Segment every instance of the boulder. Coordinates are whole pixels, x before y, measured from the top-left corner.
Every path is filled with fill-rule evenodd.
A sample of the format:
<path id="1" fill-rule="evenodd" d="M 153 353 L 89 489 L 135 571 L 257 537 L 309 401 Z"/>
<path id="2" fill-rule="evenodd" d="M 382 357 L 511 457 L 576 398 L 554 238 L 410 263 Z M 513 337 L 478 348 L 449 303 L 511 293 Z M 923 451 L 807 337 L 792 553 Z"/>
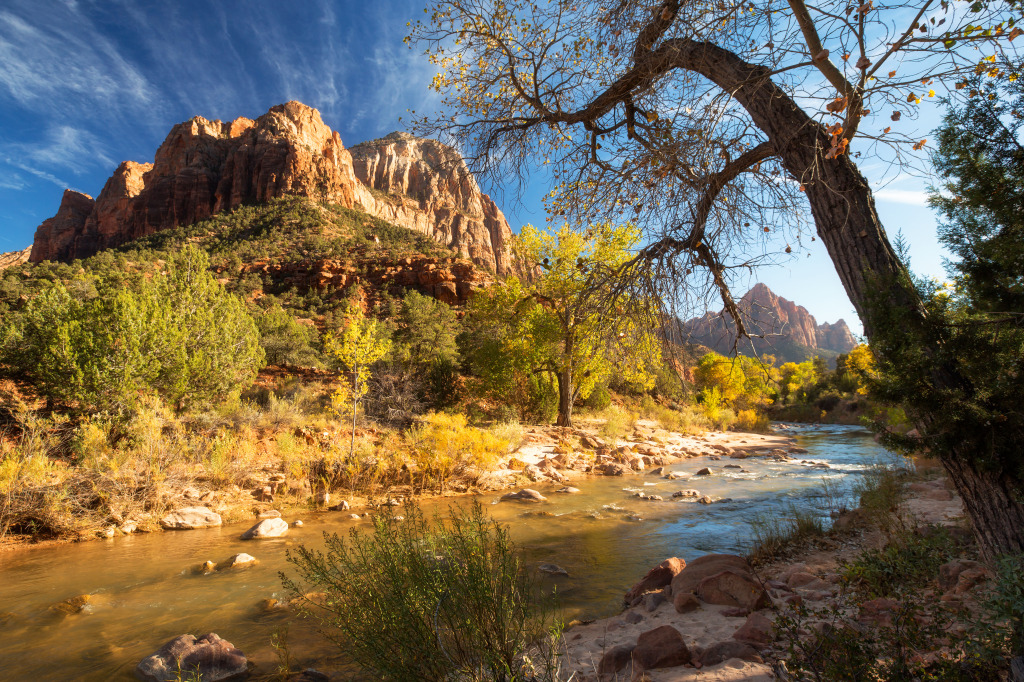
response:
<path id="1" fill-rule="evenodd" d="M 694 475 L 699 476 L 703 476 L 712 475 L 712 471 L 707 467 L 705 467 L 696 472 Z"/>
<path id="2" fill-rule="evenodd" d="M 671 592 L 674 596 L 683 593 L 696 593 L 702 581 L 706 578 L 728 569 L 749 575 L 752 571 L 746 559 L 737 555 L 723 554 L 708 554 L 687 563 L 686 568 L 674 577 L 671 584 Z"/>
<path id="3" fill-rule="evenodd" d="M 220 515 L 205 507 L 185 507 L 166 514 L 161 520 L 161 526 L 168 530 L 183 530 L 204 528 L 222 526 L 222 520 Z"/>
<path id="4" fill-rule="evenodd" d="M 566 486 L 555 491 L 556 493 L 563 494 L 580 494 L 582 491 L 577 488 L 570 486 Z"/>
<path id="5" fill-rule="evenodd" d="M 661 604 L 667 601 L 666 590 L 656 590 L 658 591 L 649 592 L 643 595 L 642 602 L 645 608 L 649 612 L 653 612 L 657 610 Z"/>
<path id="6" fill-rule="evenodd" d="M 685 592 L 683 593 L 675 594 L 673 598 L 673 603 L 675 610 L 679 613 L 686 613 L 694 611 L 701 608 L 700 600 L 691 592 Z"/>
<path id="7" fill-rule="evenodd" d="M 709 505 L 719 501 L 719 498 L 714 497 L 710 495 L 705 495 L 697 499 L 698 504 L 702 504 Z"/>
<path id="8" fill-rule="evenodd" d="M 731 659 L 739 659 L 745 661 L 759 663 L 763 661 L 757 651 L 748 643 L 732 640 L 719 642 L 709 646 L 701 653 L 700 662 L 703 667 L 717 665 Z"/>
<path id="9" fill-rule="evenodd" d="M 961 574 L 970 569 L 975 569 L 984 568 L 982 564 L 976 561 L 963 559 L 957 559 L 941 565 L 939 568 L 939 575 L 938 582 L 939 586 L 943 591 L 947 591 L 956 588 Z"/>
<path id="10" fill-rule="evenodd" d="M 242 540 L 264 539 L 280 537 L 288 531 L 289 527 L 288 523 L 280 518 L 272 518 L 260 521 L 240 536 Z"/>
<path id="11" fill-rule="evenodd" d="M 595 469 L 600 473 L 606 476 L 624 476 L 627 470 L 626 467 L 621 464 L 612 462 L 600 465 Z"/>
<path id="12" fill-rule="evenodd" d="M 677 557 L 672 557 L 663 561 L 648 571 L 626 594 L 624 598 L 625 603 L 632 605 L 641 598 L 644 593 L 663 588 L 671 584 L 672 580 L 687 566 L 684 559 Z"/>
<path id="13" fill-rule="evenodd" d="M 858 616 L 858 620 L 863 624 L 875 626 L 891 626 L 893 622 L 893 617 L 900 609 L 900 603 L 894 600 L 885 598 L 877 598 L 861 604 Z"/>
<path id="14" fill-rule="evenodd" d="M 254 565 L 258 562 L 254 557 L 246 553 L 239 553 L 231 557 L 217 566 L 217 570 L 225 569 L 249 567 Z"/>
<path id="15" fill-rule="evenodd" d="M 771 602 L 770 597 L 761 585 L 749 573 L 727 569 L 703 579 L 697 589 L 697 596 L 706 603 L 721 605 L 742 607 L 753 611 L 770 606 Z"/>
<path id="16" fill-rule="evenodd" d="M 632 657 L 632 653 L 635 647 L 627 645 L 621 645 L 608 650 L 602 657 L 598 665 L 598 675 L 612 675 L 622 670 L 630 661 Z"/>
<path id="17" fill-rule="evenodd" d="M 674 667 L 691 663 L 691 654 L 680 632 L 671 625 L 664 625 L 643 633 L 638 637 L 637 644 L 632 653 L 633 664 L 643 670 Z"/>
<path id="18" fill-rule="evenodd" d="M 543 502 L 548 499 L 537 491 L 532 489 L 523 489 L 519 491 L 507 493 L 501 496 L 501 501 Z"/>
<path id="19" fill-rule="evenodd" d="M 772 621 L 762 614 L 757 612 L 749 614 L 746 621 L 733 635 L 733 639 L 762 647 L 771 642 L 773 638 Z"/>
<path id="20" fill-rule="evenodd" d="M 146 682 L 173 682 L 192 676 L 205 682 L 215 682 L 242 679 L 248 676 L 248 663 L 242 652 L 214 633 L 209 633 L 198 638 L 190 634 L 182 635 L 168 642 L 156 652 L 139 663 L 135 670 L 136 677 Z"/>

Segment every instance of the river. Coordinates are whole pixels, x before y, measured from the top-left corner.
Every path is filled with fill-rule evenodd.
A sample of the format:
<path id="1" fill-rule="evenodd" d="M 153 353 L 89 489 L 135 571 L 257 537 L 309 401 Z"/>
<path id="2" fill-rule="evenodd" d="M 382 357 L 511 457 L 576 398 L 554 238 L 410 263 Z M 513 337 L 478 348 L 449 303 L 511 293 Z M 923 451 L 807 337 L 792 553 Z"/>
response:
<path id="1" fill-rule="evenodd" d="M 288 522 L 300 517 L 305 524 L 279 539 L 247 542 L 238 539 L 248 524 L 193 531 L 146 534 L 0 554 L 0 680 L 128 680 L 137 662 L 178 634 L 216 632 L 244 652 L 263 675 L 274 671 L 275 654 L 270 644 L 272 634 L 286 628 L 294 665 L 331 668 L 337 657 L 307 623 L 283 613 L 264 613 L 258 603 L 269 597 L 285 598 L 277 573 L 290 570 L 284 550 L 299 544 L 320 546 L 323 532 L 347 532 L 354 524 L 369 528 L 368 520 L 352 521 L 343 513 L 286 515 Z M 847 495 L 857 476 L 873 463 L 890 457 L 863 427 L 780 425 L 809 452 L 788 463 L 756 458 L 742 460 L 695 458 L 671 465 L 667 470 L 692 473 L 708 465 L 714 475 L 671 481 L 648 475 L 585 478 L 573 484 L 584 492 L 578 495 L 550 495 L 554 489 L 537 486 L 550 500 L 540 506 L 497 501 L 498 493 L 478 496 L 497 521 L 507 524 L 530 564 L 555 563 L 568 571 L 569 577 L 552 577 L 569 617 L 600 617 L 615 614 L 624 591 L 653 565 L 672 555 L 690 559 L 709 552 L 742 553 L 750 543 L 750 519 L 762 515 L 784 515 L 794 506 L 828 515 L 823 478 Z M 260 560 L 256 567 L 205 575 L 192 573 L 191 567 L 208 560 L 219 562 L 242 551 Z M 80 594 L 94 595 L 82 613 L 66 616 L 52 612 L 52 604 Z M 733 501 L 708 505 L 670 499 L 673 491 L 688 488 Z M 436 505 L 465 504 L 471 496 L 424 503 L 428 511 Z M 665 502 L 650 502 L 633 496 L 636 491 L 664 496 Z M 801 463 L 801 459 L 830 465 L 828 470 Z"/>

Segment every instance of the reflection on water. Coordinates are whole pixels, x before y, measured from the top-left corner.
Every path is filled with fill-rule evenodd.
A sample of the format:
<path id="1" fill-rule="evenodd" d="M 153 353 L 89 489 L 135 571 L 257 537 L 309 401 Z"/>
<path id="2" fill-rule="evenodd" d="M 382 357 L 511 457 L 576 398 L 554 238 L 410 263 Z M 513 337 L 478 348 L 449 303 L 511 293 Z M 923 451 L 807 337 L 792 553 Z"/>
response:
<path id="1" fill-rule="evenodd" d="M 0 639 L 0 678 L 5 680 L 130 679 L 135 664 L 169 639 L 184 632 L 216 632 L 246 653 L 264 673 L 274 669 L 271 634 L 287 624 L 291 651 L 298 665 L 318 663 L 327 668 L 333 655 L 304 622 L 259 611 L 260 600 L 283 595 L 277 572 L 290 570 L 284 558 L 285 548 L 299 544 L 320 545 L 322 532 L 345 532 L 355 524 L 370 524 L 341 518 L 340 514 L 302 515 L 305 526 L 291 529 L 285 538 L 252 543 L 237 539 L 246 526 L 135 536 L 0 555 L 0 620 L 6 636 Z M 667 468 L 687 475 L 709 465 L 714 475 L 669 481 L 646 475 L 586 479 L 573 483 L 584 493 L 562 496 L 540 487 L 550 501 L 540 505 L 497 503 L 498 494 L 480 496 L 496 520 L 508 524 L 530 563 L 552 562 L 568 570 L 570 577 L 551 577 L 570 615 L 604 616 L 615 612 L 624 591 L 651 566 L 672 555 L 690 559 L 708 552 L 742 552 L 749 538 L 749 518 L 763 514 L 784 515 L 792 505 L 824 509 L 822 482 L 825 477 L 847 492 L 857 473 L 887 454 L 858 426 L 792 426 L 786 431 L 810 452 L 786 464 L 757 458 L 713 461 L 706 458 L 688 459 Z M 192 574 L 189 567 L 207 560 L 219 562 L 240 551 L 255 555 L 261 564 L 232 573 Z M 51 604 L 79 594 L 95 595 L 82 614 L 61 617 L 48 610 Z M 709 505 L 671 499 L 672 492 L 686 487 L 733 501 Z M 665 502 L 652 502 L 633 496 L 635 492 L 664 496 Z M 428 511 L 470 498 L 424 503 Z M 813 468 L 799 459 L 830 464 L 830 469 Z"/>

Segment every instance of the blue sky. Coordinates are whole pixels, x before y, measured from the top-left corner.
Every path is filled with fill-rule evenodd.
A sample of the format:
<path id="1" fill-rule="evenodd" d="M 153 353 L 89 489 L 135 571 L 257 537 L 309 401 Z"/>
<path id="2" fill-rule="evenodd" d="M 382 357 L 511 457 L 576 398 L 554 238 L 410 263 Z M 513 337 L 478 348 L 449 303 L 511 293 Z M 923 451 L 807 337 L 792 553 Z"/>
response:
<path id="1" fill-rule="evenodd" d="M 172 125 L 197 115 L 228 120 L 241 116 L 256 117 L 274 105 L 294 98 L 319 109 L 326 123 L 338 131 L 347 146 L 403 128 L 400 117 L 434 110 L 438 100 L 427 90 L 433 71 L 423 58 L 402 43 L 408 21 L 423 15 L 422 2 L 398 0 L 371 3 L 348 0 L 176 0 L 169 2 L 118 0 L 5 0 L 0 6 L 0 252 L 28 247 L 37 224 L 54 214 L 66 186 L 95 196 L 121 160 L 149 161 Z M 822 322 L 844 317 L 857 332 L 860 326 L 820 242 L 807 242 L 789 260 L 755 275 L 779 294 L 807 307 Z M 861 168 L 876 185 L 879 210 L 890 235 L 901 229 L 909 241 L 915 270 L 941 276 L 941 253 L 935 238 L 935 217 L 923 200 L 928 178 L 899 175 L 881 186 L 882 169 Z M 496 188 L 485 186 L 504 209 L 514 231 L 527 222 L 542 224 L 544 217 L 539 200 L 545 189 L 538 179 L 518 205 Z M 923 111 L 918 126 L 926 132 L 937 123 L 937 104 Z"/>

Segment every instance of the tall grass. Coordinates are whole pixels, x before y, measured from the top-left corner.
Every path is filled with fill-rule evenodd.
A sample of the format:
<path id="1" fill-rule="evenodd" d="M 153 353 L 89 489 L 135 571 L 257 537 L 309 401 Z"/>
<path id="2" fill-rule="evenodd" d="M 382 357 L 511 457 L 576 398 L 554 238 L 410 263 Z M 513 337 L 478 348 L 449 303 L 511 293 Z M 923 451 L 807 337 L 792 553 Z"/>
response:
<path id="1" fill-rule="evenodd" d="M 783 557 L 796 548 L 802 546 L 809 541 L 823 536 L 826 531 L 824 520 L 817 509 L 801 509 L 791 502 L 785 512 L 781 514 L 768 512 L 755 515 L 749 519 L 752 538 L 748 559 L 753 565 L 762 564 Z"/>
<path id="2" fill-rule="evenodd" d="M 322 634 L 374 678 L 398 681 L 447 680 L 505 682 L 557 680 L 556 652 L 547 639 L 559 633 L 551 600 L 543 596 L 536 581 L 526 573 L 507 529 L 490 520 L 478 503 L 468 510 L 452 510 L 450 518 L 427 520 L 415 506 L 406 505 L 402 521 L 386 515 L 376 516 L 372 533 L 353 529 L 347 539 L 325 534 L 326 552 L 301 547 L 288 553 L 288 561 L 298 573 L 296 579 L 282 574 L 283 584 L 302 602 L 301 612 L 316 621 Z"/>

